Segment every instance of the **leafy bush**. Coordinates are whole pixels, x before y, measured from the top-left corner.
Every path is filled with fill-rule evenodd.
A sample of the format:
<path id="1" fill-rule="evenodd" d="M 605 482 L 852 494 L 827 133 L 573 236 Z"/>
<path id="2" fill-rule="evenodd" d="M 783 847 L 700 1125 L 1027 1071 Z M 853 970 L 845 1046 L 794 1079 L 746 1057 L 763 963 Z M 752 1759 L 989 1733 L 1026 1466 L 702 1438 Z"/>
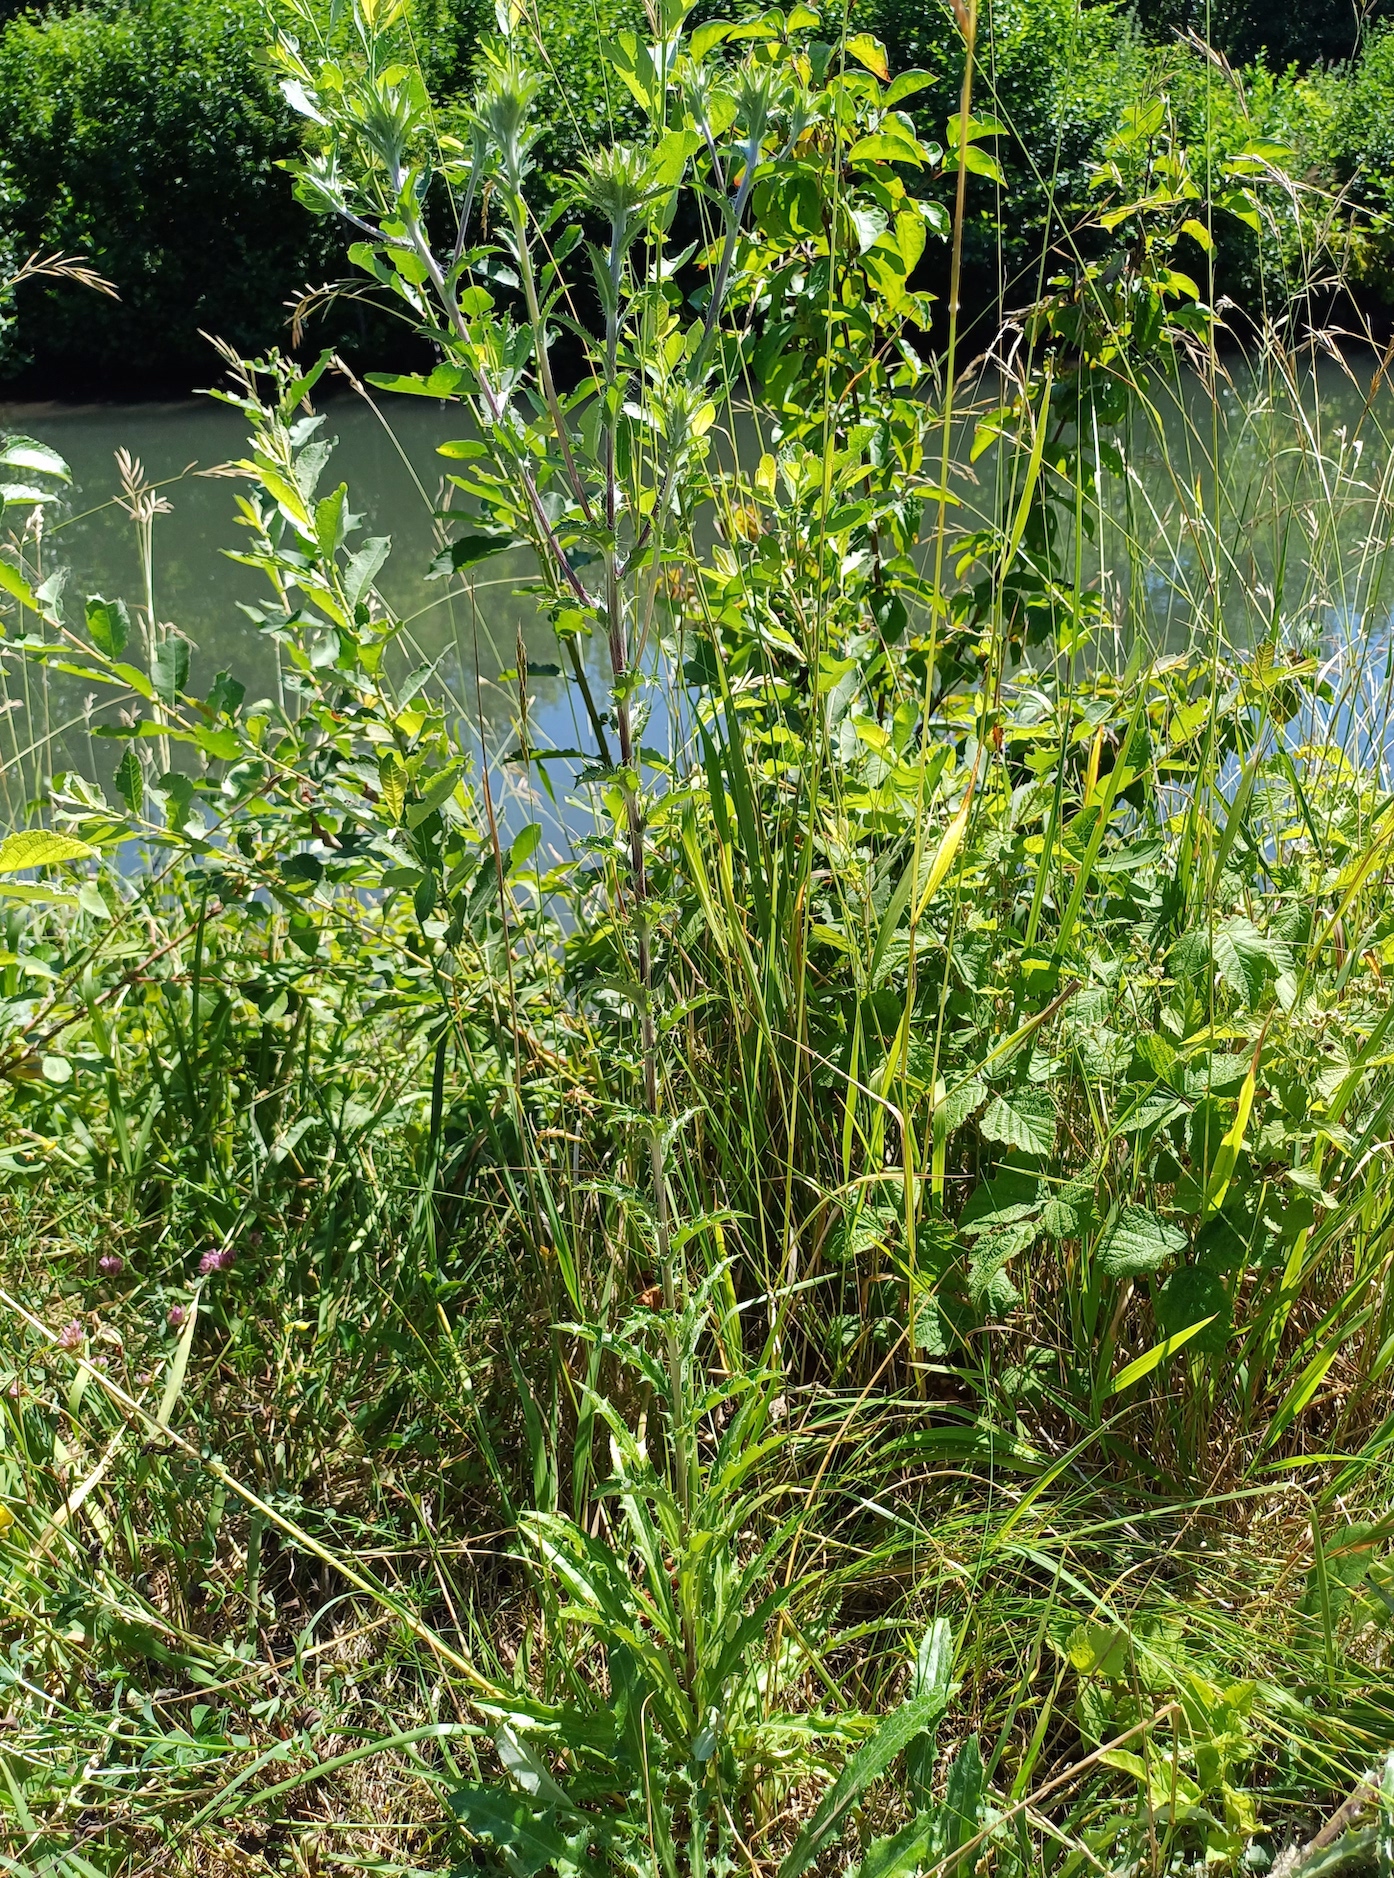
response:
<path id="1" fill-rule="evenodd" d="M 257 8 L 226 0 L 142 0 L 121 10 L 93 8 L 13 20 L 0 39 L 0 173 L 8 199 L 5 217 L 18 247 L 82 253 L 114 283 L 122 298 L 116 307 L 67 284 L 30 292 L 11 343 L 9 368 L 30 367 L 50 386 L 174 379 L 186 383 L 210 369 L 201 327 L 255 349 L 285 329 L 285 298 L 327 266 L 327 251 L 308 217 L 291 203 L 279 163 L 296 149 L 291 117 L 260 60 L 265 27 Z"/>
<path id="2" fill-rule="evenodd" d="M 1147 51 L 1124 14 L 1112 3 L 1082 8 L 1073 0 L 997 0 L 983 7 L 976 84 L 979 110 L 994 113 L 1005 129 L 993 146 L 1006 182 L 1002 192 L 982 175 L 969 179 L 970 222 L 965 230 L 965 301 L 972 311 L 988 314 L 998 305 L 1020 306 L 1039 290 L 1041 255 L 1066 237 L 1087 201 L 1089 177 L 1102 145 L 1129 102 L 1148 92 Z M 947 120 L 958 108 L 963 65 L 962 44 L 938 11 L 907 0 L 861 0 L 852 17 L 884 40 L 892 67 L 924 70 L 932 82 L 909 104 L 922 135 L 942 141 Z M 941 298 L 948 290 L 942 255 L 930 257 L 930 279 Z"/>
<path id="3" fill-rule="evenodd" d="M 1384 647 L 1320 648 L 1337 592 L 1356 622 L 1380 605 L 1394 494 L 1373 427 L 1303 423 L 1291 350 L 1235 413 L 1243 474 L 1211 476 L 1229 402 L 1209 377 L 1182 436 L 1159 422 L 1154 390 L 1216 334 L 1182 256 L 1213 207 L 1250 230 L 1284 185 L 1254 152 L 1193 153 L 1160 98 L 1123 112 L 1088 200 L 1090 255 L 1035 297 L 993 401 L 974 402 L 912 279 L 931 241 L 961 252 L 956 184 L 992 173 L 993 121 L 963 116 L 946 151 L 916 139 L 876 39 L 818 40 L 809 10 L 698 26 L 668 0 L 664 55 L 620 31 L 608 61 L 638 109 L 570 178 L 568 227 L 537 157 L 539 81 L 522 34 L 491 48 L 463 138 L 442 146 L 430 94 L 375 4 L 327 45 L 308 1 L 273 57 L 313 131 L 296 188 L 343 229 L 362 277 L 432 335 L 434 367 L 374 382 L 454 411 L 436 572 L 462 613 L 490 601 L 476 569 L 520 547 L 573 688 L 576 750 L 547 748 L 531 710 L 521 640 L 511 770 L 570 804 L 567 830 L 501 819 L 498 778 L 378 585 L 392 543 L 367 537 L 311 402 L 328 363 L 224 357 L 247 436 L 236 515 L 281 679 L 274 701 L 202 671 L 152 603 L 65 594 L 40 518 L 61 504 L 65 466 L 28 437 L 3 452 L 29 479 L 0 567 L 15 718 L 39 728 L 65 681 L 90 689 L 116 777 L 42 776 L 43 822 L 0 841 L 0 1111 L 7 1124 L 0 1440 L 7 1807 L 31 1870 L 116 1871 L 161 1855 L 257 1867 L 686 1878 L 732 1871 L 1019 1878 L 1261 1871 L 1295 1829 L 1311 1843 L 1290 1874 L 1368 1862 L 1394 1808 L 1390 1483 L 1394 880 Z M 565 317 L 585 376 L 559 386 L 551 349 Z M 1149 435 L 1173 480 L 1150 489 L 1135 472 Z M 151 492 L 129 466 L 125 505 L 139 536 Z M 1159 657 L 1158 613 L 1198 642 Z M 1329 1832 L 1307 1817 L 1361 1779 Z"/>
<path id="4" fill-rule="evenodd" d="M 1312 132 L 1308 140 L 1322 168 L 1353 204 L 1369 214 L 1354 242 L 1351 259 L 1354 278 L 1385 301 L 1394 298 L 1388 265 L 1394 252 L 1394 25 L 1373 33 L 1361 59 L 1346 71 L 1329 74 L 1303 88 L 1310 101 Z"/>

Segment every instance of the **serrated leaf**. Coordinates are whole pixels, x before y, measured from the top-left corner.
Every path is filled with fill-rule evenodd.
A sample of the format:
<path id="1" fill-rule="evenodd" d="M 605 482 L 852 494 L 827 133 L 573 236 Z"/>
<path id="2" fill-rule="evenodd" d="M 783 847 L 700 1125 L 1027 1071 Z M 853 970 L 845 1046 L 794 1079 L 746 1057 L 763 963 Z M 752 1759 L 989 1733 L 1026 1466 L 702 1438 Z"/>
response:
<path id="1" fill-rule="evenodd" d="M 42 829 L 13 832 L 0 843 L 0 874 L 13 874 L 35 867 L 92 857 L 97 851 L 87 843 L 72 836 Z"/>
<path id="2" fill-rule="evenodd" d="M 1051 1197 L 1042 1211 L 1042 1227 L 1052 1237 L 1058 1239 L 1083 1238 L 1089 1231 L 1093 1219 L 1094 1181 L 1092 1176 L 1071 1181 Z"/>
<path id="3" fill-rule="evenodd" d="M 1269 979 L 1292 968 L 1292 953 L 1283 941 L 1261 933 L 1247 918 L 1236 916 L 1225 921 L 1215 932 L 1212 947 L 1214 964 L 1222 979 L 1253 1009 L 1257 1004 Z"/>
<path id="4" fill-rule="evenodd" d="M 984 1112 L 979 1125 L 984 1135 L 1029 1154 L 1042 1157 L 1049 1154 L 1054 1144 L 1056 1127 L 1055 1109 L 1049 1094 L 1045 1090 L 1016 1089 L 994 1095 Z"/>
<path id="5" fill-rule="evenodd" d="M 586 1841 L 570 1837 L 560 1828 L 555 1808 L 537 1808 L 526 1797 L 499 1787 L 465 1786 L 450 1794 L 450 1807 L 471 1835 L 505 1854 L 509 1867 L 520 1878 L 531 1878 L 548 1868 L 574 1869 Z"/>
<path id="6" fill-rule="evenodd" d="M 1040 1183 L 1036 1175 L 1023 1170 L 1008 1168 L 975 1188 L 958 1219 L 960 1232 L 976 1232 L 994 1229 L 1020 1221 L 1036 1212 L 1040 1204 Z"/>
<path id="7" fill-rule="evenodd" d="M 1146 1208 L 1130 1205 L 1122 1209 L 1099 1249 L 1098 1261 L 1102 1270 L 1111 1276 L 1119 1278 L 1132 1277 L 1155 1271 L 1186 1249 L 1187 1235 Z"/>
<path id="8" fill-rule="evenodd" d="M 798 1878 L 838 1835 L 847 1815 L 867 1786 L 879 1778 L 910 1743 L 938 1724 L 947 1700 L 946 1690 L 937 1687 L 906 1702 L 883 1721 L 875 1733 L 846 1764 L 832 1787 L 828 1790 L 779 1868 L 778 1878 Z"/>
<path id="9" fill-rule="evenodd" d="M 17 437 L 8 441 L 0 451 L 0 465 L 52 476 L 65 482 L 71 482 L 71 473 L 65 460 L 54 450 L 29 438 Z"/>
<path id="10" fill-rule="evenodd" d="M 849 1869 L 848 1878 L 902 1878 L 928 1864 L 935 1845 L 938 1816 L 937 1809 L 925 1809 L 913 1821 L 894 1835 L 873 1841 L 860 1864 Z"/>

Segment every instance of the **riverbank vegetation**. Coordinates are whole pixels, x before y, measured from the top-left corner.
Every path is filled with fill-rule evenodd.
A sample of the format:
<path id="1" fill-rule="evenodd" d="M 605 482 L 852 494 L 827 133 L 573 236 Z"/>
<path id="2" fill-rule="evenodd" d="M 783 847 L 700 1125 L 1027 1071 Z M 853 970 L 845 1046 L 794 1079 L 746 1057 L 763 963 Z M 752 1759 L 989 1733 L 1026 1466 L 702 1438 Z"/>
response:
<path id="1" fill-rule="evenodd" d="M 646 37 L 619 28 L 600 68 L 624 132 L 549 170 L 547 45 L 503 8 L 468 109 L 435 107 L 402 8 L 370 0 L 330 19 L 306 0 L 269 55 L 297 120 L 296 196 L 363 283 L 430 345 L 422 371 L 374 371 L 373 397 L 437 399 L 459 419 L 436 493 L 440 594 L 467 643 L 514 554 L 575 702 L 574 748 L 541 737 L 521 638 L 509 748 L 483 756 L 478 690 L 447 688 L 378 591 L 391 542 L 366 537 L 319 404 L 334 364 L 222 350 L 222 390 L 248 434 L 229 475 L 230 550 L 266 579 L 255 623 L 279 650 L 274 699 L 214 671 L 153 603 L 156 490 L 122 467 L 144 592 L 73 594 L 62 579 L 63 462 L 37 438 L 8 441 L 6 788 L 0 1419 L 0 1809 L 16 1874 L 257 1873 L 1014 1874 L 1388 1871 L 1394 1830 L 1394 1527 L 1389 1520 L 1394 1358 L 1388 600 L 1392 452 L 1378 385 L 1335 427 L 1294 315 L 1325 279 L 1329 199 L 1247 115 L 1257 88 L 1211 61 L 1215 120 L 1253 131 L 1197 146 L 1185 91 L 1138 93 L 1101 140 L 1072 236 L 987 344 L 956 310 L 1011 139 L 977 89 L 994 43 L 971 6 L 946 17 L 921 70 L 811 9 L 706 18 L 670 0 Z M 54 774 L 45 730 L 73 694 L 91 697 L 88 770 Z M 1262 288 L 1243 372 L 1220 346 L 1219 279 Z M 958 74 L 951 109 L 929 115 L 936 72 Z"/>

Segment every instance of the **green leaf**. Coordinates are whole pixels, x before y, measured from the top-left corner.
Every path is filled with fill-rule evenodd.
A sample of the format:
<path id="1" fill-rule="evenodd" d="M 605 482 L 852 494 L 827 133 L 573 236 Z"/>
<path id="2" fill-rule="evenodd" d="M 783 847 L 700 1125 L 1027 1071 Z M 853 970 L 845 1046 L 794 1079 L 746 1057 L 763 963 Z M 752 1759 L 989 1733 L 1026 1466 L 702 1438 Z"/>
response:
<path id="1" fill-rule="evenodd" d="M 1035 1173 L 1009 1167 L 975 1188 L 958 1219 L 959 1231 L 971 1232 L 998 1228 L 1022 1220 L 1036 1212 L 1040 1204 L 1040 1183 Z"/>
<path id="2" fill-rule="evenodd" d="M 164 702 L 172 705 L 184 690 L 188 680 L 190 661 L 190 643 L 179 635 L 171 632 L 156 648 L 151 664 L 151 679 L 157 696 Z"/>
<path id="3" fill-rule="evenodd" d="M 345 518 L 348 492 L 346 484 L 341 483 L 334 491 L 316 504 L 314 511 L 316 540 L 321 556 L 327 561 L 332 559 L 342 544 L 346 530 Z"/>
<path id="4" fill-rule="evenodd" d="M 688 161 L 702 147 L 702 139 L 696 130 L 671 130 L 661 139 L 651 160 L 646 180 L 650 185 L 664 189 L 676 187 L 681 180 Z"/>
<path id="5" fill-rule="evenodd" d="M 388 751 L 379 758 L 379 780 L 382 803 L 390 819 L 395 822 L 401 822 L 405 807 L 407 776 L 406 770 L 395 753 Z"/>
<path id="6" fill-rule="evenodd" d="M 130 638 L 130 621 L 125 603 L 119 599 L 109 601 L 98 595 L 88 596 L 85 611 L 85 620 L 89 637 L 96 648 L 110 658 L 118 659 Z"/>
<path id="7" fill-rule="evenodd" d="M 31 868 L 93 857 L 97 851 L 87 843 L 72 836 L 41 829 L 11 833 L 0 844 L 0 874 L 14 874 Z"/>
<path id="8" fill-rule="evenodd" d="M 194 742 L 204 755 L 212 759 L 233 762 L 243 753 L 244 745 L 241 735 L 233 728 L 220 728 L 216 729 L 200 728 L 194 732 Z"/>
<path id="9" fill-rule="evenodd" d="M 409 827 L 416 828 L 447 800 L 455 792 L 463 772 L 463 764 L 457 761 L 436 773 L 429 779 L 421 800 L 411 806 L 406 816 Z"/>
<path id="10" fill-rule="evenodd" d="M 1015 1089 L 992 1096 L 979 1124 L 984 1135 L 1034 1156 L 1045 1157 L 1051 1152 L 1055 1142 L 1056 1118 L 1053 1101 L 1046 1090 Z"/>
<path id="11" fill-rule="evenodd" d="M 1089 1231 L 1092 1222 L 1095 1182 L 1091 1174 L 1070 1181 L 1051 1197 L 1042 1211 L 1042 1225 L 1046 1233 L 1057 1239 L 1083 1238 Z"/>
<path id="12" fill-rule="evenodd" d="M 621 31 L 613 40 L 601 40 L 601 50 L 606 62 L 624 84 L 642 108 L 651 116 L 657 116 L 662 102 L 663 88 L 648 48 L 633 31 Z"/>
<path id="13" fill-rule="evenodd" d="M 351 607 L 355 607 L 364 598 L 388 557 L 391 547 L 391 537 L 371 537 L 351 556 L 344 571 L 344 589 Z"/>
<path id="14" fill-rule="evenodd" d="M 933 74 L 920 68 L 911 68 L 897 75 L 881 101 L 886 108 L 894 107 L 907 98 L 923 90 L 935 82 Z"/>
<path id="15" fill-rule="evenodd" d="M 881 41 L 868 32 L 860 32 L 847 39 L 846 50 L 850 55 L 882 81 L 889 80 L 889 70 L 886 51 Z"/>
<path id="16" fill-rule="evenodd" d="M 481 533 L 476 532 L 461 536 L 433 558 L 427 575 L 427 579 L 437 579 L 454 572 L 459 572 L 496 553 L 505 551 L 517 545 L 515 538 L 509 534 Z"/>
<path id="17" fill-rule="evenodd" d="M 157 1425 L 162 1429 L 168 1429 L 182 1390 L 193 1342 L 198 1317 L 199 1297 L 196 1290 L 189 1306 L 179 1343 L 169 1370 L 156 1419 Z"/>
<path id="18" fill-rule="evenodd" d="M 316 856 L 306 851 L 288 856 L 281 861 L 280 870 L 282 879 L 295 890 L 309 889 L 317 885 L 323 875 L 323 862 Z"/>
<path id="19" fill-rule="evenodd" d="M 1147 1209 L 1139 1206 L 1129 1206 L 1122 1209 L 1099 1249 L 1098 1258 L 1101 1269 L 1111 1276 L 1119 1278 L 1138 1276 L 1155 1270 L 1184 1251 L 1187 1244 L 1187 1235 Z"/>
<path id="20" fill-rule="evenodd" d="M 115 773 L 115 786 L 133 817 L 140 817 L 144 804 L 144 780 L 142 767 L 133 747 L 128 747 Z"/>
<path id="21" fill-rule="evenodd" d="M 893 163 L 907 163 L 918 167 L 923 166 L 925 155 L 923 146 L 903 132 L 894 132 L 884 129 L 858 140 L 847 153 L 847 161 L 852 164 Z"/>
<path id="22" fill-rule="evenodd" d="M 156 788 L 164 800 L 164 810 L 169 827 L 176 832 L 182 830 L 187 822 L 192 807 L 194 790 L 193 779 L 179 772 L 166 772 L 159 778 Z"/>
<path id="23" fill-rule="evenodd" d="M 42 612 L 41 607 L 33 591 L 16 569 L 0 556 L 0 586 L 27 608 L 36 612 Z"/>
<path id="24" fill-rule="evenodd" d="M 1006 178 L 999 162 L 993 155 L 972 145 L 966 145 L 962 152 L 963 167 L 971 173 L 982 175 L 1002 187 L 1006 187 Z"/>
<path id="25" fill-rule="evenodd" d="M 587 1850 L 595 1829 L 591 1822 L 576 1821 L 577 1829 L 568 1834 L 560 1825 L 558 1808 L 537 1806 L 523 1796 L 499 1787 L 469 1786 L 460 1788 L 450 1794 L 450 1806 L 471 1836 L 498 1849 L 515 1878 L 531 1878 L 546 1869 L 554 1869 L 565 1878 L 581 1869 L 587 1858 Z"/>
<path id="26" fill-rule="evenodd" d="M 1128 1675 L 1131 1641 L 1128 1631 L 1120 1626 L 1087 1623 L 1077 1626 L 1066 1641 L 1065 1650 L 1071 1665 L 1080 1676 L 1097 1675 L 1113 1681 L 1124 1679 Z"/>
<path id="27" fill-rule="evenodd" d="M 895 1835 L 873 1841 L 860 1865 L 849 1868 L 848 1878 L 902 1878 L 906 1874 L 918 1871 L 929 1863 L 937 1839 L 938 1809 L 928 1809 L 919 1813 L 912 1822 Z"/>
<path id="28" fill-rule="evenodd" d="M 731 35 L 733 28 L 733 21 L 709 21 L 700 25 L 694 30 L 689 43 L 690 54 L 694 61 L 700 62 L 713 48 Z"/>
<path id="29" fill-rule="evenodd" d="M 1126 1366 L 1114 1379 L 1106 1393 L 1111 1395 L 1122 1391 L 1151 1372 L 1215 1321 L 1212 1314 L 1163 1339 Z"/>
<path id="30" fill-rule="evenodd" d="M 1214 964 L 1224 982 L 1245 1000 L 1250 1010 L 1256 1007 L 1270 978 L 1292 968 L 1292 955 L 1285 942 L 1261 933 L 1247 918 L 1236 916 L 1225 921 L 1215 932 L 1212 947 Z"/>
<path id="31" fill-rule="evenodd" d="M 402 394 L 418 395 L 436 399 L 450 398 L 467 377 L 466 373 L 458 367 L 438 364 L 427 378 L 417 374 L 404 375 L 392 374 L 367 374 L 368 382 L 378 388 Z"/>
<path id="32" fill-rule="evenodd" d="M 71 482 L 71 473 L 65 460 L 49 447 L 25 437 L 11 438 L 0 451 L 0 465 L 52 476 L 65 482 Z"/>

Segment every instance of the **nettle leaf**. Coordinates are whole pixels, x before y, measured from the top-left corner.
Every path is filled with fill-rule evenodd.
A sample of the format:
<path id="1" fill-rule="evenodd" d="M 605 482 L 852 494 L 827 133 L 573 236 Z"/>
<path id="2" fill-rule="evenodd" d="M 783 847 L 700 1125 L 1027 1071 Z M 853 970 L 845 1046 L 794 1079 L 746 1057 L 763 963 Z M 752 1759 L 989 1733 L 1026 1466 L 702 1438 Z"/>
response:
<path id="1" fill-rule="evenodd" d="M 1122 1209 L 1098 1251 L 1100 1268 L 1109 1275 L 1118 1278 L 1133 1277 L 1154 1271 L 1184 1251 L 1188 1242 L 1186 1234 L 1145 1207 L 1131 1206 Z"/>
<path id="2" fill-rule="evenodd" d="M 1258 1003 L 1269 980 L 1292 969 L 1292 956 L 1289 948 L 1281 939 L 1261 933 L 1246 917 L 1234 916 L 1219 927 L 1214 935 L 1213 954 L 1215 966 L 1224 982 L 1253 1009 Z"/>
<path id="3" fill-rule="evenodd" d="M 968 1271 L 968 1290 L 974 1304 L 998 1312 L 1008 1310 L 1018 1299 L 1019 1293 L 1005 1271 L 1009 1262 L 1033 1244 L 1039 1229 L 1036 1221 L 1024 1220 L 985 1232 L 977 1240 Z"/>
<path id="4" fill-rule="evenodd" d="M 1054 1145 L 1056 1124 L 1054 1104 L 1046 1090 L 1016 1089 L 994 1095 L 985 1110 L 979 1125 L 984 1135 L 1029 1154 L 1043 1157 L 1049 1154 Z"/>
<path id="5" fill-rule="evenodd" d="M 1052 1237 L 1058 1239 L 1084 1238 L 1092 1226 L 1094 1213 L 1094 1180 L 1092 1176 L 1084 1176 L 1067 1183 L 1046 1203 L 1041 1216 L 1042 1228 Z"/>
<path id="6" fill-rule="evenodd" d="M 958 1220 L 960 1232 L 971 1233 L 985 1231 L 1016 1223 L 1035 1213 L 1040 1205 L 1040 1181 L 1033 1172 L 1008 1167 L 979 1185 L 970 1196 Z"/>

